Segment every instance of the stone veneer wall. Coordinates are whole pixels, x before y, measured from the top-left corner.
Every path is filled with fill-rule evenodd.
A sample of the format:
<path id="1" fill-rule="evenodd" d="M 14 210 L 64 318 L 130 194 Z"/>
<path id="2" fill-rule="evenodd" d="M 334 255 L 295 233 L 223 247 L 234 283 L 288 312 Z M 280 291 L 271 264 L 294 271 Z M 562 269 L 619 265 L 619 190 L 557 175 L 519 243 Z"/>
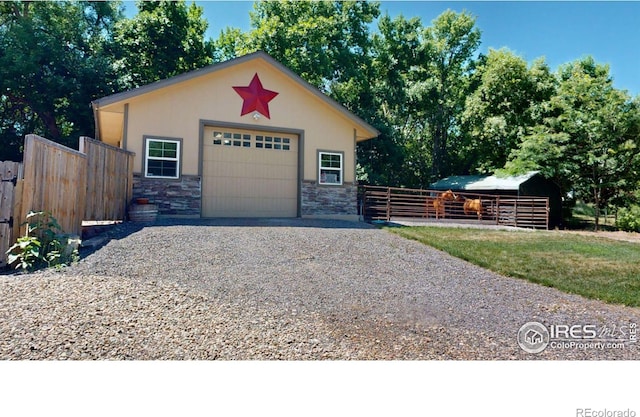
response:
<path id="1" fill-rule="evenodd" d="M 341 186 L 331 186 L 319 185 L 314 181 L 304 180 L 302 184 L 301 197 L 301 213 L 303 216 L 308 215 L 357 215 L 357 185 L 350 183 L 345 183 Z"/>
<path id="2" fill-rule="evenodd" d="M 194 216 L 200 216 L 201 208 L 201 178 L 198 176 L 191 176 L 183 175 L 180 179 L 176 180 L 145 178 L 138 174 L 134 174 L 133 179 L 133 198 L 148 198 L 150 203 L 158 206 L 158 215 Z"/>

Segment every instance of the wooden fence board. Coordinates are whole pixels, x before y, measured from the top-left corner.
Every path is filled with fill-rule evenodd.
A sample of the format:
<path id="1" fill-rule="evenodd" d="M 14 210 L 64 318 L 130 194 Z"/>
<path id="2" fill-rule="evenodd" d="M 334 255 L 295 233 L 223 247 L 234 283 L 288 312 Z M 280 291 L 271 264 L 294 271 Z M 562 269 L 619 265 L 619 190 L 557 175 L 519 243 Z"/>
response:
<path id="1" fill-rule="evenodd" d="M 6 266 L 6 252 L 12 244 L 12 230 L 11 226 L 8 222 L 12 216 L 13 202 L 13 184 L 10 182 L 0 182 L 0 220 L 3 223 L 0 223 L 0 266 Z"/>
<path id="2" fill-rule="evenodd" d="M 60 225 L 64 233 L 81 235 L 82 220 L 125 220 L 127 205 L 132 198 L 133 184 L 133 163 L 134 153 L 110 146 L 86 137 L 80 138 L 80 152 L 35 135 L 27 135 L 25 139 L 24 154 L 24 163 L 0 162 L 0 177 L 4 180 L 16 179 L 15 183 L 3 181 L 0 186 L 0 267 L 6 263 L 5 252 L 26 229 L 22 224 L 30 211 L 41 211 L 50 212 Z M 13 218 L 13 225 L 2 222 Z"/>
<path id="3" fill-rule="evenodd" d="M 36 135 L 27 135 L 25 139 L 24 162 L 24 182 L 22 192 L 22 204 L 21 215 L 25 216 L 29 211 L 48 211 L 55 217 L 65 233 L 80 235 L 85 208 L 87 166 L 86 155 Z"/>
<path id="4" fill-rule="evenodd" d="M 21 173 L 21 163 L 10 161 L 0 161 L 0 178 L 3 182 L 0 182 L 0 267 L 5 266 L 7 261 L 6 252 L 13 244 L 18 235 L 17 230 L 18 223 L 14 215 L 14 210 L 16 198 L 15 188 L 14 184 L 18 183 Z"/>
<path id="5" fill-rule="evenodd" d="M 125 220 L 127 206 L 132 197 L 133 177 L 133 161 L 135 153 L 111 146 L 87 137 L 80 137 L 80 150 L 87 154 L 87 173 L 86 194 L 87 202 L 85 207 L 84 220 Z"/>
<path id="6" fill-rule="evenodd" d="M 444 215 L 440 218 L 447 221 L 459 221 L 466 222 L 473 221 L 491 224 L 533 228 L 548 228 L 549 202 L 548 197 L 534 197 L 528 196 L 516 197 L 459 192 L 457 201 L 443 201 L 444 209 Z M 433 202 L 443 191 L 435 190 L 412 189 L 372 186 L 361 186 L 359 192 L 359 200 L 361 213 L 365 219 L 390 221 L 392 217 L 399 218 L 437 218 Z M 482 207 L 480 215 L 475 211 L 464 210 L 464 204 L 467 199 L 479 200 Z"/>

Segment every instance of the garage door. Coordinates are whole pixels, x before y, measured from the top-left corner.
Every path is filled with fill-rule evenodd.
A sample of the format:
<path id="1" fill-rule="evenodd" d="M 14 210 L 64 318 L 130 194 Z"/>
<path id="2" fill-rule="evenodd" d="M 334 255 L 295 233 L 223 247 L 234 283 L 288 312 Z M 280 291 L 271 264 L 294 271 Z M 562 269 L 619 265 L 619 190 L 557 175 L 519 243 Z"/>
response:
<path id="1" fill-rule="evenodd" d="M 203 152 L 202 217 L 296 217 L 298 200 L 298 139 L 295 135 L 250 131 L 223 128 L 209 127 L 204 130 Z"/>

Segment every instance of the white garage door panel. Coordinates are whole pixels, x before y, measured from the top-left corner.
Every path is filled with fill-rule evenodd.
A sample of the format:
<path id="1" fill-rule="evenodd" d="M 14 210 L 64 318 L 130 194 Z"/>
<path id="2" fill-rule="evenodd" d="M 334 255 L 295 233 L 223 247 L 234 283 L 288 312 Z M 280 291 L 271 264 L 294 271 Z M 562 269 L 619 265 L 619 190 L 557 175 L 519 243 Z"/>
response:
<path id="1" fill-rule="evenodd" d="M 296 136 L 273 133 L 245 131 L 213 127 L 205 129 L 203 148 L 203 178 L 202 217 L 297 217 L 298 191 L 298 141 Z"/>

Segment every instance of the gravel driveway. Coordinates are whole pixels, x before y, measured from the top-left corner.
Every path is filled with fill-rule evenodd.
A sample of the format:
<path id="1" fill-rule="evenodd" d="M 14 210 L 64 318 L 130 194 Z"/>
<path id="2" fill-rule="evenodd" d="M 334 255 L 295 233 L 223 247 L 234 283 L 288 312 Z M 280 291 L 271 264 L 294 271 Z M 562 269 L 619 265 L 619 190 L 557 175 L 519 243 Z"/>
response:
<path id="1" fill-rule="evenodd" d="M 290 220 L 260 220 L 162 221 L 144 228 L 127 222 L 110 231 L 113 240 L 65 271 L 0 276 L 0 359 L 560 359 L 640 359 L 638 344 L 626 344 L 624 349 L 554 349 L 550 347 L 538 354 L 525 353 L 518 345 L 516 336 L 521 325 L 534 320 L 549 325 L 595 325 L 598 329 L 627 330 L 630 323 L 640 323 L 640 309 L 609 305 L 492 273 L 431 248 L 362 223 L 294 219 Z"/>

